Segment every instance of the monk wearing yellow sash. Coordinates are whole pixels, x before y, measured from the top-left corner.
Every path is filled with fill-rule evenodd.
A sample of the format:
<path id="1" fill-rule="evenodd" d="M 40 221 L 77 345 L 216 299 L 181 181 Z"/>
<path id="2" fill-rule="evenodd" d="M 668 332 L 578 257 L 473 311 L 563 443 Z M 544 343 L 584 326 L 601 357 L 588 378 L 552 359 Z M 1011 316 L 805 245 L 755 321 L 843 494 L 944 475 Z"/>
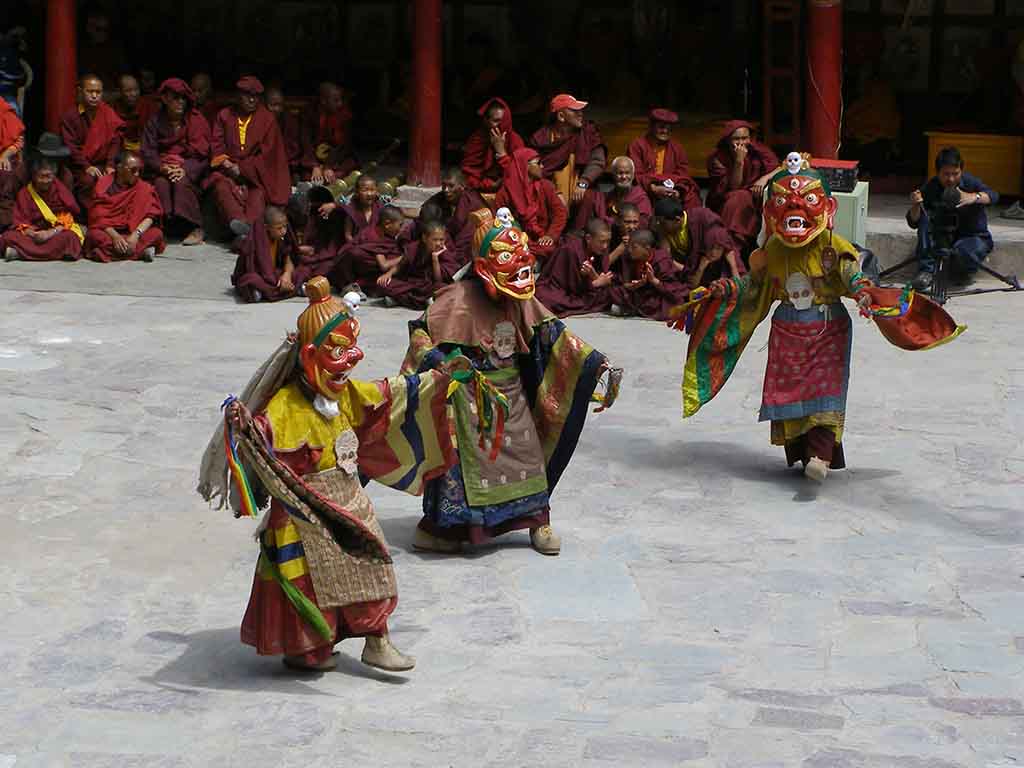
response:
<path id="1" fill-rule="evenodd" d="M 84 233 L 73 217 L 80 215 L 80 209 L 71 192 L 56 176 L 58 168 L 55 161 L 46 157 L 38 157 L 33 164 L 31 181 L 17 193 L 13 214 L 13 227 L 2 236 L 4 256 L 7 261 L 19 259 L 38 261 L 68 260 L 73 261 L 81 257 Z"/>

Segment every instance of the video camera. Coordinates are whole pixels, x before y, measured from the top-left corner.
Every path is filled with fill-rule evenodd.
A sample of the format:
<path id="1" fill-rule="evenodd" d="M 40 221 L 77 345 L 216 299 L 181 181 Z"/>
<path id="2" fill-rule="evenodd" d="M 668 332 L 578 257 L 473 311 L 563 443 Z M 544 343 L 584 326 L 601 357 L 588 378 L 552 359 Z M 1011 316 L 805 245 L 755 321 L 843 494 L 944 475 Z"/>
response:
<path id="1" fill-rule="evenodd" d="M 932 250 L 937 251 L 936 256 L 940 255 L 947 258 L 955 240 L 958 226 L 958 206 L 960 202 L 960 191 L 956 186 L 943 188 L 941 197 L 936 201 L 924 207 L 928 217 L 932 243 Z"/>

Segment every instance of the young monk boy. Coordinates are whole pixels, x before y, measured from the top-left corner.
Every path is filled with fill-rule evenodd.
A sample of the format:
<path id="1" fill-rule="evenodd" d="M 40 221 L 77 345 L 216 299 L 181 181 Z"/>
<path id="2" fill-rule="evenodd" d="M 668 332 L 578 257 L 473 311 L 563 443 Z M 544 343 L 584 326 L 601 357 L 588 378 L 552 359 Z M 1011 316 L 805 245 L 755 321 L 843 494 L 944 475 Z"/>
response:
<path id="1" fill-rule="evenodd" d="M 345 293 L 351 290 L 357 290 L 368 296 L 380 296 L 380 287 L 377 282 L 380 277 L 400 261 L 402 253 L 398 238 L 404 224 L 404 217 L 401 210 L 393 206 L 383 206 L 379 211 L 375 225 L 363 228 L 353 240 L 342 249 L 341 256 L 329 276 L 331 282 Z"/>
<path id="2" fill-rule="evenodd" d="M 371 176 L 364 174 L 357 179 L 355 190 L 349 203 L 340 206 L 346 217 L 344 228 L 345 243 L 352 243 L 364 229 L 375 227 L 378 222 L 378 216 L 383 206 L 380 202 L 376 180 Z M 331 210 L 338 205 L 331 203 L 319 210 L 324 213 L 325 208 Z"/>
<path id="3" fill-rule="evenodd" d="M 603 219 L 594 217 L 588 222 L 583 237 L 567 237 L 557 251 L 543 264 L 541 276 L 537 282 L 536 298 L 553 313 L 560 317 L 606 311 L 610 306 L 609 290 L 614 278 L 608 264 L 608 251 L 611 238 L 611 228 Z"/>
<path id="4" fill-rule="evenodd" d="M 444 283 L 442 261 L 450 246 L 444 224 L 436 220 L 429 220 L 418 225 L 419 238 L 406 243 L 400 261 L 389 268 L 378 280 L 378 284 L 385 298 L 385 306 L 400 306 L 420 310 L 425 309 L 432 298 L 436 289 Z"/>
<path id="5" fill-rule="evenodd" d="M 20 190 L 16 198 L 13 214 L 13 227 L 2 236 L 6 261 L 21 259 L 38 261 L 61 260 L 75 261 L 81 257 L 84 234 L 81 227 L 73 219 L 81 213 L 79 207 L 69 189 L 56 178 L 59 163 L 53 159 L 40 156 L 33 162 L 31 182 Z"/>
<path id="6" fill-rule="evenodd" d="M 287 217 L 282 209 L 272 206 L 266 208 L 262 218 L 254 222 L 251 232 L 240 241 L 235 269 L 231 279 L 237 293 L 245 302 L 275 301 L 291 297 L 295 292 L 295 242 L 289 231 Z"/>
<path id="7" fill-rule="evenodd" d="M 611 314 L 619 316 L 635 314 L 658 320 L 667 320 L 670 308 L 687 301 L 689 288 L 677 279 L 676 270 L 668 252 L 656 247 L 656 237 L 650 230 L 640 229 L 630 236 L 629 255 L 622 265 L 623 272 L 620 280 L 610 288 Z"/>

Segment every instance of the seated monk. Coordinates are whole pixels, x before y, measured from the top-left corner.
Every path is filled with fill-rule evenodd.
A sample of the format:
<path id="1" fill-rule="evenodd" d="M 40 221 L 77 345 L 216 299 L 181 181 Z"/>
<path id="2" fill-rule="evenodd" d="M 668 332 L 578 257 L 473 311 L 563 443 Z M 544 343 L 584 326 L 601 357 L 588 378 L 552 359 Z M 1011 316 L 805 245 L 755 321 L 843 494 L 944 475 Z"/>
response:
<path id="1" fill-rule="evenodd" d="M 287 217 L 282 209 L 269 205 L 259 220 L 254 223 L 249 233 L 238 242 L 236 249 L 239 253 L 231 280 L 237 294 L 244 302 L 275 301 L 288 298 L 296 294 L 296 243 L 288 225 Z"/>
<path id="2" fill-rule="evenodd" d="M 779 160 L 769 147 L 752 139 L 752 126 L 744 120 L 734 120 L 726 124 L 715 151 L 708 159 L 707 167 L 710 178 L 710 186 L 706 202 L 707 207 L 719 215 L 737 245 L 746 256 L 754 247 L 761 227 L 761 211 L 763 190 L 771 176 L 779 168 Z"/>
<path id="3" fill-rule="evenodd" d="M 326 187 L 316 186 L 309 190 L 307 197 L 308 210 L 302 232 L 301 243 L 298 247 L 298 258 L 293 277 L 293 281 L 299 294 L 304 296 L 304 284 L 315 275 L 327 276 L 335 265 L 345 244 L 344 237 L 344 226 L 345 216 L 341 209 L 334 203 L 331 193 Z"/>
<path id="4" fill-rule="evenodd" d="M 209 126 L 193 104 L 193 95 L 188 85 L 178 78 L 170 78 L 161 84 L 159 90 L 162 105 L 158 113 L 149 119 L 143 135 L 142 156 L 148 172 L 154 176 L 153 184 L 160 199 L 165 216 L 165 226 L 178 219 L 191 230 L 181 243 L 186 246 L 202 244 L 204 240 L 199 194 L 201 181 L 209 170 L 210 148 Z"/>
<path id="5" fill-rule="evenodd" d="M 626 203 L 620 206 L 618 215 L 612 229 L 612 239 L 608 257 L 609 269 L 617 275 L 621 275 L 623 262 L 628 255 L 630 238 L 633 232 L 641 229 L 639 209 L 634 205 Z"/>
<path id="6" fill-rule="evenodd" d="M 441 222 L 435 220 L 422 223 L 419 238 L 404 245 L 401 259 L 378 278 L 378 285 L 385 299 L 385 307 L 399 306 L 419 310 L 425 309 L 436 291 L 444 282 L 441 261 L 448 247 L 446 229 Z"/>
<path id="7" fill-rule="evenodd" d="M 649 112 L 649 128 L 647 134 L 636 139 L 629 145 L 627 153 L 635 164 L 637 182 L 650 197 L 652 204 L 663 198 L 679 199 L 686 211 L 702 205 L 698 186 L 689 173 L 688 157 L 682 145 L 671 139 L 672 130 L 679 120 L 678 115 L 670 110 L 657 108 Z"/>
<path id="8" fill-rule="evenodd" d="M 473 237 L 476 227 L 469 215 L 474 211 L 489 208 L 478 191 L 467 188 L 463 173 L 459 168 L 452 166 L 444 173 L 441 183 L 441 190 L 426 201 L 438 205 L 442 212 L 440 220 L 444 223 L 453 246 L 442 258 L 442 270 L 446 282 L 450 282 L 456 272 L 470 261 Z"/>
<path id="9" fill-rule="evenodd" d="M 371 229 L 377 225 L 379 213 L 384 206 L 379 200 L 378 188 L 376 180 L 367 174 L 363 174 L 357 178 L 355 189 L 348 203 L 340 206 L 345 216 L 344 227 L 344 237 L 346 243 L 354 242 L 360 233 L 367 229 Z"/>
<path id="10" fill-rule="evenodd" d="M 531 136 L 529 143 L 540 155 L 545 177 L 553 181 L 564 202 L 568 205 L 580 203 L 587 189 L 603 174 L 607 160 L 607 151 L 597 127 L 592 121 L 585 120 L 583 111 L 588 104 L 567 94 L 559 94 L 552 99 L 549 106 L 550 122 L 539 129 Z"/>
<path id="11" fill-rule="evenodd" d="M 15 203 L 15 199 L 23 182 L 24 170 L 22 155 L 25 127 L 15 111 L 6 101 L 0 98 L 0 233 L 12 224 L 12 213 Z"/>
<path id="12" fill-rule="evenodd" d="M 511 110 L 505 101 L 497 97 L 493 97 L 484 103 L 478 110 L 481 120 L 480 126 L 472 132 L 464 143 L 461 169 L 465 179 L 465 183 L 470 189 L 486 193 L 495 193 L 501 188 L 503 181 L 503 170 L 497 159 L 498 154 L 502 155 L 513 152 L 526 146 L 523 139 L 513 128 Z"/>
<path id="13" fill-rule="evenodd" d="M 633 162 L 629 157 L 621 156 L 613 160 L 610 169 L 615 180 L 615 185 L 612 190 L 606 193 L 595 187 L 587 190 L 576 211 L 574 229 L 582 231 L 592 218 L 602 218 L 610 227 L 617 218 L 620 206 L 624 204 L 630 204 L 636 207 L 640 213 L 642 227 L 648 226 L 652 210 L 650 199 L 641 187 L 634 183 L 635 167 Z"/>
<path id="14" fill-rule="evenodd" d="M 402 259 L 402 250 L 397 239 L 405 221 L 401 209 L 389 205 L 381 208 L 375 224 L 366 226 L 343 248 L 339 259 L 329 276 L 330 281 L 344 293 L 354 290 L 368 296 L 380 295 L 379 278 Z"/>
<path id="15" fill-rule="evenodd" d="M 544 170 L 537 152 L 529 147 L 515 151 L 512 155 L 504 155 L 499 160 L 504 168 L 505 182 L 495 199 L 494 208 L 509 207 L 518 225 L 530 236 L 530 249 L 540 262 L 553 253 L 565 227 L 568 216 L 568 210 L 556 191 L 554 185 L 544 177 Z"/>
<path id="16" fill-rule="evenodd" d="M 670 309 L 688 300 L 689 287 L 677 279 L 677 271 L 667 250 L 657 248 L 655 235 L 651 230 L 641 229 L 631 234 L 628 258 L 622 261 L 622 278 L 617 278 L 609 290 L 611 303 L 611 314 L 618 316 L 639 315 L 658 320 L 667 320 Z"/>
<path id="17" fill-rule="evenodd" d="M 94 187 L 98 179 L 113 172 L 116 158 L 121 148 L 124 124 L 113 108 L 103 101 L 103 83 L 96 75 L 88 74 L 81 78 L 78 88 L 79 102 L 73 109 L 63 115 L 60 122 L 60 132 L 63 143 L 71 150 L 69 164 L 74 180 L 74 191 L 83 208 L 87 209 L 91 206 Z"/>
<path id="18" fill-rule="evenodd" d="M 331 184 L 338 178 L 343 178 L 356 168 L 356 162 L 351 141 L 352 112 L 345 102 L 343 90 L 334 82 L 323 82 L 319 88 L 317 105 L 306 113 L 301 125 L 302 178 L 316 184 Z"/>
<path id="19" fill-rule="evenodd" d="M 140 86 L 135 77 L 129 74 L 122 74 L 118 79 L 118 89 L 117 96 L 112 105 L 124 124 L 122 139 L 123 147 L 134 152 L 140 152 L 143 134 L 148 121 L 152 117 L 159 105 L 153 103 L 152 99 L 141 100 Z"/>
<path id="20" fill-rule="evenodd" d="M 660 249 L 667 250 L 677 266 L 680 278 L 684 279 L 691 288 L 710 285 L 712 281 L 721 277 L 739 277 L 746 272 L 737 248 L 718 215 L 709 209 L 703 207 L 685 211 L 679 200 L 666 198 L 658 201 L 655 207 L 655 219 Z"/>
<path id="21" fill-rule="evenodd" d="M 93 206 L 88 210 L 88 228 L 85 245 L 87 258 L 104 262 L 115 260 L 137 260 L 151 262 L 156 254 L 163 252 L 165 245 L 162 232 L 156 221 L 163 215 L 159 199 L 154 187 L 140 178 L 143 164 L 138 154 L 123 149 L 115 159 L 115 172 L 100 178 L 95 185 Z"/>
<path id="22" fill-rule="evenodd" d="M 204 117 L 212 128 L 217 116 L 221 109 L 221 105 L 213 98 L 213 89 L 210 74 L 203 72 L 198 72 L 192 78 L 190 84 L 195 100 L 195 107 Z"/>
<path id="23" fill-rule="evenodd" d="M 33 162 L 31 180 L 17 195 L 13 213 L 13 227 L 1 237 L 6 261 L 21 259 L 34 261 L 77 260 L 81 256 L 84 233 L 74 219 L 80 214 L 80 209 L 69 189 L 57 179 L 58 163 L 53 159 L 39 155 Z"/>
<path id="24" fill-rule="evenodd" d="M 536 287 L 536 298 L 553 313 L 559 317 L 607 311 L 611 304 L 609 289 L 614 279 L 608 263 L 611 228 L 606 221 L 600 218 L 593 218 L 587 224 L 582 238 L 573 236 L 567 237 L 553 255 L 544 262 Z"/>
<path id="25" fill-rule="evenodd" d="M 244 76 L 237 83 L 238 93 L 236 105 L 220 110 L 212 127 L 211 150 L 213 156 L 210 163 L 213 170 L 204 183 L 204 188 L 212 187 L 214 198 L 222 219 L 236 237 L 248 234 L 252 223 L 261 217 L 266 204 L 282 207 L 287 203 L 291 190 L 288 162 L 283 137 L 275 118 L 259 100 L 265 89 L 256 77 Z"/>
<path id="26" fill-rule="evenodd" d="M 272 86 L 266 89 L 265 99 L 266 107 L 275 117 L 283 139 L 289 167 L 290 177 L 293 182 L 299 180 L 303 174 L 302 162 L 303 158 L 303 145 L 300 126 L 297 118 L 285 108 L 285 98 L 282 89 Z"/>

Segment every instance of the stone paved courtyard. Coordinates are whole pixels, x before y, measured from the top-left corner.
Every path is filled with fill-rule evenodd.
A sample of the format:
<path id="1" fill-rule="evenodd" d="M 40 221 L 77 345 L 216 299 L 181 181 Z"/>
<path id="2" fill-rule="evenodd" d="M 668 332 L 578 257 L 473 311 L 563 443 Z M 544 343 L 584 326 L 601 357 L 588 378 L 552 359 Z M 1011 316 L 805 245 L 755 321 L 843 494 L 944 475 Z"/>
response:
<path id="1" fill-rule="evenodd" d="M 688 423 L 680 420 L 679 380 L 686 339 L 654 322 L 594 317 L 570 320 L 573 330 L 627 368 L 623 396 L 612 411 L 591 418 L 554 499 L 552 519 L 565 540 L 560 558 L 536 555 L 522 533 L 460 558 L 425 556 L 410 551 L 420 500 L 371 484 L 370 491 L 396 557 L 401 599 L 391 627 L 397 644 L 420 662 L 407 678 L 378 673 L 359 664 L 360 641 L 345 641 L 338 671 L 299 678 L 237 641 L 256 556 L 252 522 L 208 509 L 194 491 L 197 463 L 226 394 L 238 390 L 294 321 L 303 304 L 239 306 L 225 290 L 233 260 L 212 246 L 170 250 L 153 264 L 0 264 L 4 316 L 0 329 L 0 450 L 6 622 L 0 644 L 0 768 L 244 766 L 690 766 L 705 768 L 939 768 L 1024 765 L 1024 364 L 1019 357 L 1024 297 L 1001 294 L 954 300 L 949 308 L 971 330 L 954 344 L 929 353 L 901 353 L 858 320 L 846 444 L 849 465 L 816 494 L 768 442 L 768 427 L 756 422 L 767 328 L 761 328 L 722 395 Z M 395 374 L 405 349 L 407 311 L 366 307 L 363 316 L 364 378 Z"/>

